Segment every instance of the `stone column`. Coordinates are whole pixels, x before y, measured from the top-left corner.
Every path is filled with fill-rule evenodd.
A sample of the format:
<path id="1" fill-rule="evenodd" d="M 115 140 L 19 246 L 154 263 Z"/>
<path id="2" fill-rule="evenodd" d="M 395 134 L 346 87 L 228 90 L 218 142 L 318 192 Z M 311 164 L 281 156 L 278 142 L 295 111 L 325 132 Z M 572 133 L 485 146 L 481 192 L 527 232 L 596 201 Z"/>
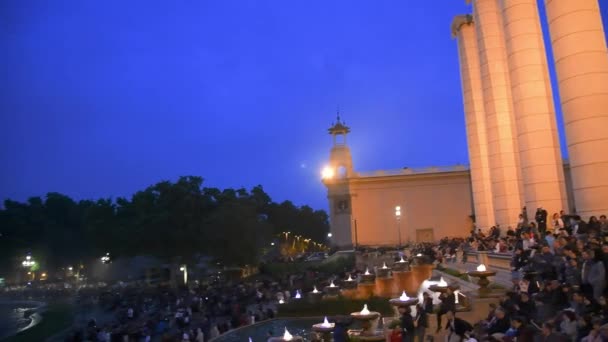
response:
<path id="1" fill-rule="evenodd" d="M 524 191 L 524 199 L 529 212 L 534 213 L 536 208 L 543 207 L 551 215 L 562 210 L 568 211 L 568 206 L 564 175 L 551 86 L 541 24 L 536 0 L 502 0 L 502 11 L 516 124 Z"/>
<path id="2" fill-rule="evenodd" d="M 598 0 L 578 0 L 574 1 L 552 0 L 545 0 L 546 8 L 560 94 L 570 161 L 573 191 L 577 213 L 584 217 L 608 213 L 608 90 L 608 53 Z"/>
<path id="3" fill-rule="evenodd" d="M 523 185 L 520 168 L 519 151 L 512 100 L 511 89 L 502 19 L 499 10 L 498 0 L 472 0 L 474 20 L 478 42 L 485 110 L 486 114 L 489 160 L 494 208 L 496 220 L 505 230 L 509 225 L 515 227 L 523 204 Z"/>
<path id="4" fill-rule="evenodd" d="M 487 229 L 496 223 L 493 205 L 488 152 L 488 142 L 486 134 L 486 117 L 483 94 L 477 37 L 471 15 L 461 15 L 455 17 L 452 23 L 452 35 L 457 38 L 460 63 L 462 88 L 470 165 L 471 179 L 473 194 L 476 223 L 478 228 Z"/>

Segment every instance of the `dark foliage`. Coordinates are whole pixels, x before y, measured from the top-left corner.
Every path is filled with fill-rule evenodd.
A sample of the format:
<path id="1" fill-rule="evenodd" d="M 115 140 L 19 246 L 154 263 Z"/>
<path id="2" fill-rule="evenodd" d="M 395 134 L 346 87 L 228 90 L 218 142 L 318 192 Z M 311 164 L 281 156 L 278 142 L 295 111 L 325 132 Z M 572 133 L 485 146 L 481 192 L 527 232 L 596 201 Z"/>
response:
<path id="1" fill-rule="evenodd" d="M 6 200 L 0 214 L 0 270 L 8 270 L 18 265 L 25 253 L 30 252 L 47 267 L 54 267 L 99 257 L 109 251 L 113 256 L 152 255 L 166 258 L 179 257 L 189 259 L 199 255 L 212 256 L 229 265 L 240 265 L 256 261 L 261 251 L 279 233 L 287 230 L 323 243 L 329 228 L 327 213 L 306 206 L 298 207 L 288 201 L 275 204 L 259 185 L 250 190 L 205 188 L 201 177 L 188 176 L 179 178 L 177 182 L 163 181 L 134 194 L 130 200 L 125 198 L 76 201 L 67 196 L 57 193 L 48 193 L 46 198 L 32 197 L 24 203 Z"/>

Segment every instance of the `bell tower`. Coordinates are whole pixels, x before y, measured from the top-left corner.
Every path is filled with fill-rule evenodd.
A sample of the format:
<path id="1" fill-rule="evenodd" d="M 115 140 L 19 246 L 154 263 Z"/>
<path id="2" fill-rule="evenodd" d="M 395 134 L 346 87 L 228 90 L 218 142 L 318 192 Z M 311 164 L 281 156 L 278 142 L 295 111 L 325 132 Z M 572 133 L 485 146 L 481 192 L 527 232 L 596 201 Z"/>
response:
<path id="1" fill-rule="evenodd" d="M 330 230 L 329 243 L 340 248 L 351 248 L 356 242 L 356 232 L 354 229 L 354 222 L 352 208 L 352 197 L 349 180 L 355 177 L 350 149 L 347 144 L 347 136 L 351 129 L 341 119 L 338 112 L 336 122 L 327 130 L 332 137 L 333 145 L 330 151 L 329 164 L 322 170 L 322 180 L 328 191 L 328 196 L 330 212 Z"/>

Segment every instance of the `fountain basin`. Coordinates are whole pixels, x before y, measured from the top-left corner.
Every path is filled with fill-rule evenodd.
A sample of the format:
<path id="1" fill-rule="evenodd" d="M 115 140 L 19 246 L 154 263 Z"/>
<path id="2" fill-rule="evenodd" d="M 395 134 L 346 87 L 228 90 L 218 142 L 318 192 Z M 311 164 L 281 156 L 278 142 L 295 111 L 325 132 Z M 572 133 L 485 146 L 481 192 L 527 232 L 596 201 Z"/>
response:
<path id="1" fill-rule="evenodd" d="M 337 286 L 326 286 L 324 289 L 324 291 L 327 295 L 332 296 L 336 296 L 340 294 L 340 288 Z"/>
<path id="2" fill-rule="evenodd" d="M 445 293 L 450 289 L 453 291 L 459 289 L 459 285 L 457 284 L 450 284 L 446 286 L 440 286 L 436 284 L 429 286 L 429 290 L 435 292 L 441 293 Z"/>
<path id="3" fill-rule="evenodd" d="M 390 277 L 390 273 L 391 269 L 387 267 L 382 267 L 384 268 L 378 268 L 376 271 L 377 277 L 382 278 L 388 278 Z"/>
<path id="4" fill-rule="evenodd" d="M 323 324 L 323 323 L 313 324 L 312 329 L 313 331 L 321 333 L 327 333 L 332 332 L 335 328 L 335 323 L 330 323 L 330 325 L 328 326 Z"/>
<path id="5" fill-rule="evenodd" d="M 393 272 L 405 272 L 410 271 L 410 266 L 408 262 L 404 260 L 402 260 L 395 262 L 392 266 Z"/>
<path id="6" fill-rule="evenodd" d="M 361 277 L 361 282 L 366 283 L 372 283 L 374 282 L 376 277 L 375 276 L 374 274 L 362 274 Z"/>
<path id="7" fill-rule="evenodd" d="M 419 300 L 418 298 L 411 298 L 408 300 L 403 300 L 399 298 L 394 298 L 389 300 L 389 303 L 394 306 L 400 307 L 405 306 L 413 306 L 417 304 L 418 304 Z"/>
<path id="8" fill-rule="evenodd" d="M 367 321 L 379 318 L 381 314 L 378 312 L 370 312 L 366 314 L 362 314 L 359 312 L 354 312 L 349 315 L 355 319 L 363 321 Z"/>

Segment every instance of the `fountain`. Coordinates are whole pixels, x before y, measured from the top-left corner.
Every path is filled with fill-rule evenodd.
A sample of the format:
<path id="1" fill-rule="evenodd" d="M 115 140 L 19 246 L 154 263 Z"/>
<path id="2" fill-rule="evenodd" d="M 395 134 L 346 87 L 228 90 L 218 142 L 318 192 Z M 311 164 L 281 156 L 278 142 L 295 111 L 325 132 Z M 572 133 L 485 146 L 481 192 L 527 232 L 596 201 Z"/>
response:
<path id="1" fill-rule="evenodd" d="M 302 298 L 300 290 L 296 290 L 296 295 L 295 293 L 294 299 L 300 299 Z"/>
<path id="2" fill-rule="evenodd" d="M 414 259 L 414 263 L 415 265 L 419 265 L 423 264 L 424 258 L 423 254 L 419 253 L 415 255 L 413 259 Z"/>
<path id="3" fill-rule="evenodd" d="M 322 335 L 322 340 L 325 341 L 331 341 L 331 334 L 332 332 L 335 328 L 335 323 L 330 323 L 327 318 L 328 317 L 325 317 L 323 322 L 321 323 L 315 324 L 311 327 L 313 331 Z"/>
<path id="4" fill-rule="evenodd" d="M 295 336 L 291 335 L 287 329 L 286 327 L 283 336 L 279 337 L 272 337 L 267 341 L 270 342 L 283 342 L 288 341 L 299 342 L 303 342 L 303 338 L 299 336 Z"/>
<path id="5" fill-rule="evenodd" d="M 323 296 L 323 292 L 319 291 L 318 290 L 315 285 L 313 288 L 313 291 L 309 292 L 308 296 L 310 301 L 315 302 L 317 302 L 321 300 Z"/>
<path id="6" fill-rule="evenodd" d="M 380 316 L 380 313 L 371 311 L 368 308 L 366 303 L 363 308 L 360 312 L 355 312 L 351 313 L 351 317 L 356 320 L 360 321 L 362 323 L 363 329 L 359 330 L 349 330 L 349 336 L 356 336 L 356 339 L 363 341 L 381 341 L 385 340 L 384 333 L 380 330 L 378 330 L 378 324 Z"/>
<path id="7" fill-rule="evenodd" d="M 357 282 L 353 279 L 351 275 L 349 274 L 348 278 L 344 281 L 343 281 L 342 285 L 344 289 L 353 289 L 357 287 Z"/>
<path id="8" fill-rule="evenodd" d="M 285 302 L 283 298 L 282 298 L 280 299 L 279 299 L 278 303 L 280 304 L 284 304 Z"/>
<path id="9" fill-rule="evenodd" d="M 328 296 L 338 296 L 340 292 L 340 288 L 334 284 L 333 280 L 331 280 L 330 285 L 325 287 L 325 291 Z"/>
<path id="10" fill-rule="evenodd" d="M 403 291 L 401 296 L 397 298 L 390 299 L 389 303 L 396 307 L 405 306 L 411 306 L 416 305 L 419 301 L 420 300 L 416 297 L 411 298 L 407 295 L 405 291 Z"/>
<path id="11" fill-rule="evenodd" d="M 400 260 L 394 263 L 393 266 L 393 271 L 396 272 L 406 272 L 410 270 L 410 266 L 408 262 L 401 256 Z"/>
<path id="12" fill-rule="evenodd" d="M 377 277 L 382 278 L 386 278 L 390 277 L 390 270 L 392 270 L 388 267 L 387 266 L 385 262 L 384 262 L 382 267 L 377 269 L 376 271 L 377 275 Z"/>
<path id="13" fill-rule="evenodd" d="M 375 275 L 371 273 L 370 274 L 369 268 L 366 268 L 365 274 L 361 275 L 361 281 L 364 283 L 373 283 L 375 280 Z"/>
<path id="14" fill-rule="evenodd" d="M 488 270 L 484 264 L 480 264 L 475 271 L 468 272 L 468 275 L 472 277 L 479 278 L 477 283 L 479 286 L 478 292 L 481 297 L 489 295 L 491 291 L 488 287 L 490 283 L 487 277 L 495 276 L 497 272 Z"/>
<path id="15" fill-rule="evenodd" d="M 454 290 L 458 289 L 460 285 L 456 284 L 448 284 L 441 276 L 439 283 L 432 285 L 428 287 L 430 291 L 441 293 L 446 293 L 448 289 L 448 288 Z"/>

